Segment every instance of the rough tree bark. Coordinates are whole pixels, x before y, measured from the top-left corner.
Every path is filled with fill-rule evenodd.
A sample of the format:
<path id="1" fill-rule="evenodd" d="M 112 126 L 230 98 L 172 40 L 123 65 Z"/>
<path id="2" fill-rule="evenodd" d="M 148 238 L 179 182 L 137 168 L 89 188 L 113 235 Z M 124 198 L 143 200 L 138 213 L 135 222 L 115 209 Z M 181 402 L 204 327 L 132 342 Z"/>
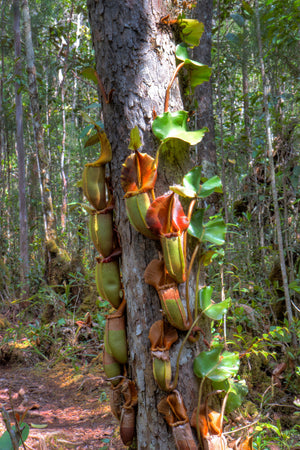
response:
<path id="1" fill-rule="evenodd" d="M 158 257 L 159 245 L 137 233 L 131 226 L 127 218 L 120 180 L 122 164 L 130 152 L 128 148 L 130 132 L 137 124 L 144 143 L 142 151 L 154 156 L 158 145 L 151 131 L 153 109 L 158 114 L 163 114 L 165 91 L 175 69 L 175 42 L 170 28 L 160 25 L 160 18 L 168 13 L 172 13 L 172 3 L 160 0 L 114 0 L 87 0 L 96 60 L 96 68 L 107 93 L 114 89 L 111 102 L 107 104 L 103 101 L 103 116 L 106 132 L 112 147 L 113 155 L 111 166 L 111 177 L 115 201 L 115 222 L 119 232 L 122 249 L 122 277 L 127 303 L 127 331 L 129 350 L 129 377 L 136 381 L 138 393 L 137 428 L 137 445 L 139 449 L 174 449 L 175 445 L 171 433 L 157 409 L 158 401 L 166 395 L 156 386 L 152 373 L 152 363 L 150 353 L 150 343 L 148 337 L 150 326 L 162 317 L 158 297 L 154 289 L 145 283 L 143 279 L 144 271 L 151 260 Z M 193 374 L 192 365 L 196 349 L 195 345 L 187 344 L 180 362 L 180 376 L 178 389 L 183 396 L 189 415 L 196 405 L 198 385 Z M 157 196 L 167 191 L 169 185 L 180 182 L 183 176 L 195 161 L 191 162 L 189 157 L 184 160 L 174 160 L 172 166 L 160 156 L 157 182 L 155 190 Z M 177 81 L 171 91 L 170 111 L 184 109 Z M 173 366 L 178 352 L 179 344 L 171 348 Z"/>

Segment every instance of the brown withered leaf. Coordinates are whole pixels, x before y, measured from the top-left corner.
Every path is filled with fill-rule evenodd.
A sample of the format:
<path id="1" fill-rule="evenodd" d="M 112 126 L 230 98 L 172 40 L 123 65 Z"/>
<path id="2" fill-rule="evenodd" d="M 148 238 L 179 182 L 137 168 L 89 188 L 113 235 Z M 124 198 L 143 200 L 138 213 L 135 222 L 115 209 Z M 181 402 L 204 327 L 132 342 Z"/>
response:
<path id="1" fill-rule="evenodd" d="M 156 288 L 157 289 L 164 285 L 171 285 L 175 284 L 173 279 L 167 274 L 163 260 L 155 259 L 153 259 L 148 265 L 144 273 L 144 279 L 146 283 Z"/>
<path id="2" fill-rule="evenodd" d="M 177 330 L 166 322 L 162 320 L 158 320 L 151 327 L 149 333 L 149 339 L 151 343 L 151 351 L 165 351 L 169 350 L 173 343 L 177 341 L 178 337 Z"/>
<path id="3" fill-rule="evenodd" d="M 220 427 L 221 418 L 221 414 L 208 408 L 206 404 L 201 404 L 200 407 L 198 419 L 199 428 L 202 438 L 206 438 L 210 436 L 215 435 L 219 436 L 222 434 L 222 430 Z M 197 417 L 197 408 L 195 408 L 192 415 L 191 422 L 192 427 L 197 428 L 196 415 Z"/>
<path id="4" fill-rule="evenodd" d="M 177 422 L 187 422 L 189 421 L 186 408 L 184 404 L 183 400 L 180 394 L 177 390 L 175 390 L 167 397 L 167 401 L 175 417 Z"/>
<path id="5" fill-rule="evenodd" d="M 249 437 L 248 437 L 238 446 L 238 450 L 253 450 L 253 436 Z"/>

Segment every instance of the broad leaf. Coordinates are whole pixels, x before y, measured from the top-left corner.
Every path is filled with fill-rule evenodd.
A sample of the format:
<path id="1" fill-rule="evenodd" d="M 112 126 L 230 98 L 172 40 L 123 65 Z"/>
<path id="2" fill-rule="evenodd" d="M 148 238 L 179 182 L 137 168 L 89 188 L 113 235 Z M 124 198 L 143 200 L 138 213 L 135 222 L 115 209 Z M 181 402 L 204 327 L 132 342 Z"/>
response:
<path id="1" fill-rule="evenodd" d="M 212 384 L 214 389 L 219 390 L 224 390 L 225 392 L 229 392 L 226 405 L 226 412 L 229 413 L 235 410 L 240 407 L 244 399 L 248 392 L 248 389 L 245 380 L 236 381 L 232 377 L 228 379 L 221 382 L 213 382 Z"/>
<path id="2" fill-rule="evenodd" d="M 204 27 L 203 23 L 199 22 L 198 20 L 194 19 L 179 18 L 178 20 L 178 24 L 181 30 L 180 34 L 183 41 L 191 47 L 193 47 L 198 46 L 202 35 L 204 31 Z"/>
<path id="3" fill-rule="evenodd" d="M 227 311 L 231 303 L 231 299 L 229 298 L 223 301 L 218 303 L 214 303 L 211 298 L 213 290 L 212 286 L 206 286 L 199 291 L 198 296 L 199 306 L 206 315 L 210 318 L 214 320 L 221 320 L 223 316 Z"/>
<path id="4" fill-rule="evenodd" d="M 202 198 L 208 197 L 210 195 L 214 192 L 222 192 L 222 184 L 220 179 L 217 175 L 205 181 L 201 186 L 201 180 L 202 166 L 196 166 L 189 172 L 184 176 L 183 181 L 183 186 L 177 185 L 169 187 L 173 191 L 184 197 L 193 198 L 197 197 Z"/>
<path id="5" fill-rule="evenodd" d="M 222 184 L 221 180 L 218 176 L 214 176 L 209 179 L 201 185 L 200 191 L 198 195 L 201 198 L 205 198 L 212 194 L 214 192 L 222 193 Z"/>
<path id="6" fill-rule="evenodd" d="M 209 81 L 211 75 L 212 69 L 206 65 L 200 63 L 189 59 L 186 45 L 182 44 L 179 44 L 176 49 L 176 58 L 180 61 L 184 62 L 184 68 L 188 69 L 189 75 L 189 85 L 193 93 L 195 87 L 205 82 Z"/>
<path id="7" fill-rule="evenodd" d="M 146 216 L 146 222 L 153 233 L 161 236 L 171 234 L 180 234 L 188 228 L 189 223 L 188 219 L 185 215 L 181 204 L 177 195 L 173 192 L 170 194 L 165 194 L 155 199 L 148 209 Z"/>
<path id="8" fill-rule="evenodd" d="M 10 435 L 9 435 L 8 431 L 5 431 L 0 438 L 0 449 L 3 450 L 14 450 L 14 447 L 11 441 Z M 19 440 L 19 445 L 21 448 L 22 444 L 22 441 L 25 442 L 28 437 L 30 428 L 28 424 L 26 423 L 23 423 L 19 424 L 19 429 L 23 431 L 21 433 L 22 437 L 23 438 Z M 16 428 L 14 425 L 12 428 L 14 432 L 16 432 Z"/>
<path id="9" fill-rule="evenodd" d="M 172 113 L 171 112 L 167 112 L 159 116 L 153 121 L 152 128 L 153 132 L 157 138 L 164 142 L 170 139 L 178 139 L 187 143 L 190 145 L 195 145 L 201 141 L 204 135 L 208 128 L 204 128 L 200 130 L 192 131 L 188 131 L 187 126 L 188 113 L 185 111 L 177 111 Z"/>
<path id="10" fill-rule="evenodd" d="M 218 216 L 204 224 L 203 222 L 204 214 L 204 209 L 198 209 L 193 213 L 188 230 L 188 233 L 203 242 L 209 242 L 218 245 L 224 244 L 225 240 L 226 225 L 222 217 Z"/>
<path id="11" fill-rule="evenodd" d="M 195 194 L 194 196 L 196 196 L 200 190 L 200 184 L 201 180 L 202 168 L 201 166 L 196 166 L 189 172 L 184 176 L 183 181 L 183 186 L 186 188 L 193 190 Z"/>
<path id="12" fill-rule="evenodd" d="M 196 195 L 194 190 L 188 188 L 180 185 L 173 185 L 175 186 L 170 186 L 170 190 L 171 190 L 175 193 L 185 198 L 195 198 Z"/>
<path id="13" fill-rule="evenodd" d="M 221 354 L 222 348 L 220 347 L 216 347 L 211 350 L 202 352 L 196 357 L 194 361 L 193 368 L 195 375 L 201 378 L 207 378 L 213 381 L 222 381 L 232 376 L 236 376 L 239 366 L 239 354 L 236 352 L 230 352 L 226 351 Z"/>

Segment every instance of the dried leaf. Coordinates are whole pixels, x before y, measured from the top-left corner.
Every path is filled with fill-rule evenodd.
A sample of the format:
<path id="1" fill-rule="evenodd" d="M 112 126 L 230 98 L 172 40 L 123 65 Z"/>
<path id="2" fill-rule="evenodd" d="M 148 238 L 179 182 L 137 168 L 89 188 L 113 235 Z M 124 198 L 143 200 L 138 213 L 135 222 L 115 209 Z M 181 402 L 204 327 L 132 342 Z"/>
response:
<path id="1" fill-rule="evenodd" d="M 163 352 L 169 350 L 173 343 L 177 341 L 178 337 L 178 334 L 176 329 L 168 324 L 169 323 L 162 321 L 164 320 L 159 320 L 154 323 L 151 327 L 149 333 L 149 339 L 151 343 L 151 351 L 155 351 L 159 350 Z"/>
<path id="2" fill-rule="evenodd" d="M 163 286 L 166 285 L 174 285 L 174 281 L 166 272 L 164 262 L 163 260 L 153 259 L 148 265 L 144 273 L 144 279 L 146 283 L 158 289 Z"/>

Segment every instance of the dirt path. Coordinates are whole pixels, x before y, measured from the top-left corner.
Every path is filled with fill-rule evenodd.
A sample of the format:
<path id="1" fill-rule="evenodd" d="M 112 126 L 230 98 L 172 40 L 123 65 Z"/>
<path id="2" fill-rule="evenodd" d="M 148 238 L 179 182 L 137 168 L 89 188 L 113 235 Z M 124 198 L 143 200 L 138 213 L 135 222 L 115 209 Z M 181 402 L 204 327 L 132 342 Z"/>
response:
<path id="1" fill-rule="evenodd" d="M 108 397 L 108 383 L 104 380 L 103 375 L 99 366 L 91 370 L 74 368 L 61 364 L 51 368 L 41 364 L 35 367 L 13 366 L 0 366 L 0 407 L 4 407 L 13 418 L 12 408 L 20 417 L 28 409 L 24 421 L 30 425 L 30 434 L 25 443 L 27 449 L 43 450 L 62 449 L 76 449 L 80 450 L 89 449 L 113 449 L 120 450 L 125 448 L 118 437 L 118 425 L 117 421 L 110 412 Z M 4 423 L 0 414 L 0 436 L 5 430 Z"/>

